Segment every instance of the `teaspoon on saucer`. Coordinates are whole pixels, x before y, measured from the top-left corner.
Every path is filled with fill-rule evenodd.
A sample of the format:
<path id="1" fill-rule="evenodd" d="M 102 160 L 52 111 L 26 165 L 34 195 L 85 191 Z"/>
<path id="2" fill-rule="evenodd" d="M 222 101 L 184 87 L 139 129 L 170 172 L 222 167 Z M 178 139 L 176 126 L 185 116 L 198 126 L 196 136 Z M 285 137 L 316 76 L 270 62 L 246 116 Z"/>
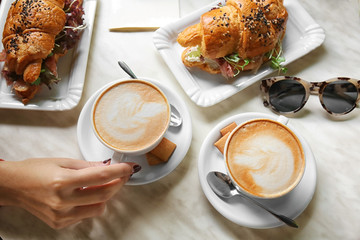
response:
<path id="1" fill-rule="evenodd" d="M 181 125 L 182 123 L 182 119 L 179 112 L 178 111 L 171 103 L 170 105 L 171 109 L 170 124 L 168 124 L 172 127 L 177 127 Z M 135 79 L 137 79 L 136 75 L 133 72 L 127 64 L 123 61 L 118 61 L 119 66 L 132 78 Z"/>
<path id="2" fill-rule="evenodd" d="M 297 223 L 293 220 L 283 215 L 274 212 L 268 208 L 252 198 L 236 190 L 235 186 L 233 185 L 229 176 L 223 173 L 214 171 L 208 173 L 207 178 L 208 183 L 213 191 L 219 196 L 223 198 L 230 198 L 236 195 L 240 195 L 241 197 L 245 198 L 260 207 L 267 211 L 275 217 L 286 224 L 287 225 L 291 227 L 298 228 L 298 227 Z"/>

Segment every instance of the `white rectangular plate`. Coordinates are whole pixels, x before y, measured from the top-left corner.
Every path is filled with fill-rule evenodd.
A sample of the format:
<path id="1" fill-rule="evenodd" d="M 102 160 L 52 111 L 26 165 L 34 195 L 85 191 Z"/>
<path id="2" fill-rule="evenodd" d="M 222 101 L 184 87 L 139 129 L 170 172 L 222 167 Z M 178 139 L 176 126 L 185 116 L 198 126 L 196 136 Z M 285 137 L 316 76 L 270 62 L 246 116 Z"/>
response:
<path id="1" fill-rule="evenodd" d="M 198 105 L 204 107 L 211 106 L 224 100 L 240 91 L 275 71 L 268 64 L 264 64 L 255 74 L 251 72 L 244 72 L 240 74 L 233 80 L 227 80 L 219 74 L 213 75 L 196 68 L 188 68 L 184 66 L 181 60 L 181 54 L 184 48 L 179 45 L 176 40 L 177 36 L 182 30 L 191 25 L 198 23 L 202 14 L 208 11 L 219 3 L 225 4 L 225 0 L 221 0 L 213 3 L 184 17 L 177 21 L 160 28 L 154 33 L 154 43 L 159 52 L 179 83 L 190 98 Z M 297 0 L 285 0 L 284 4 L 286 7 L 289 15 L 286 32 L 283 42 L 283 55 L 286 60 L 283 65 L 286 65 L 307 54 L 322 44 L 325 38 L 324 30 L 320 27 L 299 3 Z"/>
<path id="2" fill-rule="evenodd" d="M 88 27 L 82 32 L 81 38 L 76 47 L 71 50 L 63 57 L 59 59 L 58 65 L 58 73 L 61 80 L 58 84 L 54 84 L 50 90 L 46 86 L 42 86 L 41 90 L 35 96 L 26 106 L 21 101 L 11 90 L 11 86 L 8 86 L 5 79 L 1 74 L 0 79 L 0 108 L 5 108 L 31 110 L 56 111 L 68 110 L 74 108 L 78 103 L 81 97 L 84 83 L 87 63 L 96 8 L 97 0 L 84 0 L 83 5 L 85 14 L 84 17 L 84 21 Z M 6 0 L 2 2 L 0 10 L 0 33 L 2 34 L 8 11 L 13 1 L 11 0 Z M 0 69 L 2 70 L 4 63 L 0 61 Z M 0 43 L 0 53 L 3 49 L 3 45 Z"/>

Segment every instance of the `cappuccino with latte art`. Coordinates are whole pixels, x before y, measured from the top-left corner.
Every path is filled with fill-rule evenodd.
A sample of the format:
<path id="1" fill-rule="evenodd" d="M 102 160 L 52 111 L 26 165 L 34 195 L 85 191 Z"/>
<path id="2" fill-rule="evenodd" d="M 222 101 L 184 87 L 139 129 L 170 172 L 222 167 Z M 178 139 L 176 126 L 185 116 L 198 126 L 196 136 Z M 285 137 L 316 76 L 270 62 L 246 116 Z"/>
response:
<path id="1" fill-rule="evenodd" d="M 225 158 L 226 164 L 230 177 L 238 188 L 249 195 L 261 198 L 273 198 L 282 196 L 289 192 L 298 184 L 302 177 L 305 165 L 305 159 L 303 149 L 301 143 L 295 134 L 286 126 L 276 121 L 268 119 L 255 119 L 244 123 L 239 126 L 230 134 L 225 147 Z"/>
<path id="2" fill-rule="evenodd" d="M 161 140 L 168 128 L 170 119 L 170 107 L 167 98 L 159 88 L 149 82 L 140 80 L 129 80 L 116 83 L 102 92 L 95 102 L 92 113 L 93 128 L 98 138 L 107 146 L 116 151 L 127 154 L 133 154 L 140 155 L 152 150 Z"/>

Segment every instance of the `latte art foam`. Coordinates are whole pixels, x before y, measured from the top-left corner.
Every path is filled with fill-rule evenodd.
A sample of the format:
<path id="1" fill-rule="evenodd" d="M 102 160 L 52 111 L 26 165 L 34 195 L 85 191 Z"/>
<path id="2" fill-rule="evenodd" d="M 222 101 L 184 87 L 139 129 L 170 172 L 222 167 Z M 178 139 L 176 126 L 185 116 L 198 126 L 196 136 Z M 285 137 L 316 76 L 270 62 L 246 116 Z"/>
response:
<path id="1" fill-rule="evenodd" d="M 277 123 L 266 120 L 258 120 L 249 123 L 239 129 L 232 135 L 231 140 L 228 145 L 227 156 L 227 162 L 230 173 L 237 184 L 246 191 L 256 196 L 265 197 L 275 197 L 281 195 L 298 182 L 304 167 L 304 156 L 302 148 L 299 141 L 296 136 L 283 126 Z"/>
<path id="2" fill-rule="evenodd" d="M 167 128 L 169 119 L 169 106 L 164 96 L 156 89 L 146 83 L 129 81 L 129 82 L 120 83 L 104 93 L 97 105 L 94 112 L 94 124 L 97 132 L 104 142 L 119 150 L 128 151 L 136 150 L 145 148 L 159 139 Z"/>

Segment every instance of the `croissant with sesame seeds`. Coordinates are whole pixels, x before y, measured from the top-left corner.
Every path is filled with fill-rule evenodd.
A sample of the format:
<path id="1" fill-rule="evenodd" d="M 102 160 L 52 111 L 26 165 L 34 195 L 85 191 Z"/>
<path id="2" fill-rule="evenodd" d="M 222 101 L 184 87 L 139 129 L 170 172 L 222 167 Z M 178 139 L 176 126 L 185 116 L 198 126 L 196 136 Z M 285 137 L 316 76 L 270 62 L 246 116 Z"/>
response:
<path id="1" fill-rule="evenodd" d="M 252 70 L 256 71 L 262 64 L 270 59 L 274 50 L 279 51 L 281 47 L 281 42 L 285 33 L 288 14 L 283 4 L 283 0 L 227 0 L 226 5 L 222 5 L 212 9 L 201 16 L 199 23 L 188 27 L 178 34 L 177 41 L 181 46 L 186 48 L 182 54 L 182 60 L 185 66 L 190 67 L 198 67 L 210 73 L 215 74 L 220 73 L 227 78 L 231 78 L 237 75 L 240 71 Z"/>

